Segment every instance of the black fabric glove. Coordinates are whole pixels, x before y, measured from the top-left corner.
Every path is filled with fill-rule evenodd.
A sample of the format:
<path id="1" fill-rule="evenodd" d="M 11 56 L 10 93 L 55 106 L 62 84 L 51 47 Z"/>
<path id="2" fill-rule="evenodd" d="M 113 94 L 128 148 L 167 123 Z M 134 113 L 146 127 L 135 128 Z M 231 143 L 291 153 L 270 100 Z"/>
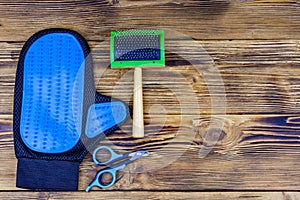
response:
<path id="1" fill-rule="evenodd" d="M 16 186 L 23 188 L 49 190 L 77 190 L 79 165 L 89 150 L 108 134 L 117 129 L 120 124 L 124 122 L 128 115 L 128 108 L 123 102 L 97 93 L 94 86 L 93 67 L 89 47 L 85 39 L 78 32 L 62 29 L 47 29 L 34 34 L 25 44 L 21 52 L 16 74 L 14 104 L 14 122 L 13 126 L 14 136 L 15 153 L 18 160 Z"/>

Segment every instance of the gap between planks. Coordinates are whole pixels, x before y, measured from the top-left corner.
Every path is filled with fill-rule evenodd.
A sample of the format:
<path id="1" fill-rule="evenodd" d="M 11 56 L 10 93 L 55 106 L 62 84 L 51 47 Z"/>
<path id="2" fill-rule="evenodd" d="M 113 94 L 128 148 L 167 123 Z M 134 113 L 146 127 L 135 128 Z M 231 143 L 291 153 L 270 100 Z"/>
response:
<path id="1" fill-rule="evenodd" d="M 257 200 L 296 200 L 300 198 L 300 194 L 297 192 L 232 192 L 158 192 L 142 191 L 138 192 L 136 191 L 124 192 L 120 191 L 104 192 L 103 191 L 86 193 L 82 192 L 33 192 L 20 191 L 16 192 L 0 192 L 0 198 L 4 198 L 8 200 L 23 199 L 54 200 L 67 199 L 65 200 L 88 199 L 100 199 L 107 200 L 105 199 L 128 200 L 134 200 L 147 199 L 151 200 L 162 199 L 170 200 L 168 199 L 179 200 L 190 200 L 194 199 L 209 200 L 222 200 L 226 199 L 235 200 L 242 200 L 246 199 Z"/>

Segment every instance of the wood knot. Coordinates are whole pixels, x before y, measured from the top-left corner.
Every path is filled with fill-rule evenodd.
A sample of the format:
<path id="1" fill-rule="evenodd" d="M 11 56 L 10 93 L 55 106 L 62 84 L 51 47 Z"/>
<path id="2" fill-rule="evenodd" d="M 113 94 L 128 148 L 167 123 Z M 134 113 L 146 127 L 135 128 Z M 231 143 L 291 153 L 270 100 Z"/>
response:
<path id="1" fill-rule="evenodd" d="M 225 131 L 221 130 L 223 129 L 217 128 L 209 128 L 209 129 L 205 131 L 203 138 L 203 144 L 206 146 L 214 146 L 217 142 L 222 140 L 224 139 L 226 135 Z"/>
<path id="2" fill-rule="evenodd" d="M 211 147 L 219 149 L 221 148 L 222 149 L 228 147 L 228 143 L 231 143 L 233 138 L 232 138 L 235 132 L 235 129 L 234 122 L 233 122 L 225 117 L 227 116 L 215 116 L 211 117 L 207 116 L 208 117 L 203 117 L 194 119 L 193 122 L 194 130 L 197 134 L 196 135 L 195 142 L 201 146 Z"/>

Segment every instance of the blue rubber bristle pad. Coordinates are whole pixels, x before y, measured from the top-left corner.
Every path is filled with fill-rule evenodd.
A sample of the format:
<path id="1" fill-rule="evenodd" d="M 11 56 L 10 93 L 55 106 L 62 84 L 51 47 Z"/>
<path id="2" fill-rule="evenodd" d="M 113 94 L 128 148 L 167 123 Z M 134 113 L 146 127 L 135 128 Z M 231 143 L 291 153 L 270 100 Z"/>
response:
<path id="1" fill-rule="evenodd" d="M 120 123 L 125 120 L 127 116 L 127 112 L 125 104 L 121 102 L 117 101 L 115 102 L 110 102 L 98 104 L 94 104 L 89 108 L 88 112 L 86 128 L 85 130 L 87 137 L 92 138 L 96 136 L 100 133 L 114 126 L 115 125 Z"/>
<path id="2" fill-rule="evenodd" d="M 84 86 L 84 52 L 79 42 L 73 35 L 66 33 L 51 33 L 36 40 L 29 48 L 25 56 L 24 65 L 22 106 L 20 132 L 22 138 L 24 142 L 29 148 L 38 152 L 49 153 L 57 153 L 64 152 L 70 149 L 79 141 L 82 128 L 82 121 Z"/>

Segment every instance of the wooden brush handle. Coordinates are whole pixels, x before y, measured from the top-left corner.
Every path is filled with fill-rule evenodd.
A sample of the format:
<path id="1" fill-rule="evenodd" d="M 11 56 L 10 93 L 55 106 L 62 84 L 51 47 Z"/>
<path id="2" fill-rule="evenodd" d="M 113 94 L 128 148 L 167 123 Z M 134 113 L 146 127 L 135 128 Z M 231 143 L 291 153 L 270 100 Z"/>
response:
<path id="1" fill-rule="evenodd" d="M 144 127 L 143 108 L 143 96 L 142 77 L 142 69 L 138 67 L 135 67 L 134 74 L 134 82 L 133 101 L 133 125 L 132 136 L 135 138 L 143 138 L 144 136 Z"/>

